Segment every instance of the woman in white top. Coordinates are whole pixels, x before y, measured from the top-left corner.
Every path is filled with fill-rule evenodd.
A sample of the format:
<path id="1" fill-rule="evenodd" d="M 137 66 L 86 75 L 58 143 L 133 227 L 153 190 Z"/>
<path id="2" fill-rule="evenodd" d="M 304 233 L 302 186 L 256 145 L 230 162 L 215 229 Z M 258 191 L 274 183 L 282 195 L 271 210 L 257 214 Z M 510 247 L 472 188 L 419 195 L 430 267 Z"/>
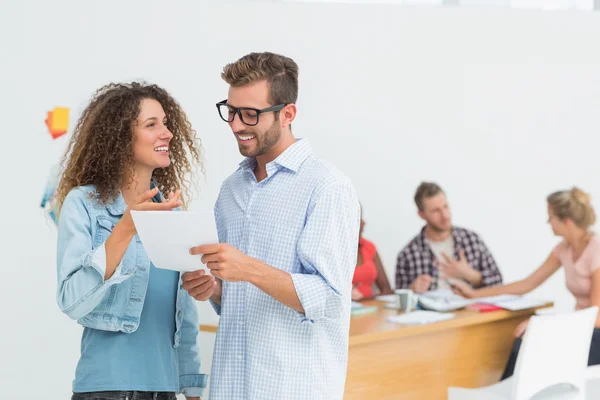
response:
<path id="1" fill-rule="evenodd" d="M 524 279 L 510 284 L 479 289 L 475 290 L 465 283 L 460 281 L 452 281 L 453 290 L 458 294 L 468 298 L 484 297 L 505 294 L 523 295 L 535 289 L 548 279 L 562 266 L 565 270 L 566 286 L 576 299 L 576 309 L 582 309 L 595 305 L 600 306 L 600 237 L 590 230 L 595 221 L 595 213 L 591 204 L 590 196 L 578 188 L 574 188 L 570 190 L 556 192 L 547 197 L 549 222 L 555 235 L 562 237 L 563 241 L 556 246 L 542 265 L 534 272 Z M 513 374 L 522 335 L 527 327 L 528 319 L 518 326 L 515 332 L 516 340 L 510 357 L 502 377 L 503 380 Z M 600 364 L 600 316 L 596 321 L 589 357 L 588 365 L 595 365 Z"/>

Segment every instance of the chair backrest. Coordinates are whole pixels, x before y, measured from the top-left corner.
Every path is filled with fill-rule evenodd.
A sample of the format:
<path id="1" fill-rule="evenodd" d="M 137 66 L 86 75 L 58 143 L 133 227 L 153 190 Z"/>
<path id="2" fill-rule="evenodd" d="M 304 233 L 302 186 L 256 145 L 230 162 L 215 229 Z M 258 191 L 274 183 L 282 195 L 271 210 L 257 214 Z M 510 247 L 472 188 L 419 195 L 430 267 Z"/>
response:
<path id="1" fill-rule="evenodd" d="M 532 316 L 522 342 L 516 364 L 515 369 L 512 400 L 528 400 L 543 390 L 556 385 L 571 385 L 579 391 L 578 395 L 573 398 L 585 399 L 585 377 L 594 325 L 598 314 L 598 307 L 594 306 L 586 309 L 569 313 L 539 316 Z"/>

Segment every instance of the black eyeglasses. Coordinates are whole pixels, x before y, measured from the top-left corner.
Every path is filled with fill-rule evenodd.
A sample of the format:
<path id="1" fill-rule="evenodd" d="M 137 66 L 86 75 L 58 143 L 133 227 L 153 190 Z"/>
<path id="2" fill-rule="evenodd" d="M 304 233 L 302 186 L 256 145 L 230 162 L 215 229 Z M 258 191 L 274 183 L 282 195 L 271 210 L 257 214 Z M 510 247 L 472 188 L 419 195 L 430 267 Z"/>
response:
<path id="1" fill-rule="evenodd" d="M 232 123 L 236 115 L 238 115 L 242 123 L 248 126 L 254 126 L 258 124 L 260 114 L 268 112 L 278 112 L 288 104 L 281 104 L 268 107 L 263 109 L 259 109 L 244 107 L 234 107 L 227 104 L 227 100 L 224 100 L 216 104 L 220 116 L 225 122 Z"/>

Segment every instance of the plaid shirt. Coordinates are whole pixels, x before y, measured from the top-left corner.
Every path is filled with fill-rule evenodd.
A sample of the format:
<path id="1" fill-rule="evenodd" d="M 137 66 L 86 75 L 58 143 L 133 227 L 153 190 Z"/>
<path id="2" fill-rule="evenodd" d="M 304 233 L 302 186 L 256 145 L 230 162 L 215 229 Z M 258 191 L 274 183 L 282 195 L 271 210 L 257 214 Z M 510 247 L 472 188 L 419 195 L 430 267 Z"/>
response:
<path id="1" fill-rule="evenodd" d="M 408 288 L 413 281 L 420 275 L 427 274 L 433 277 L 431 290 L 438 288 L 438 270 L 433 252 L 425 239 L 425 227 L 399 254 L 397 262 L 396 275 L 396 288 Z M 459 259 L 459 250 L 464 249 L 467 261 L 470 267 L 482 273 L 481 287 L 497 285 L 502 283 L 502 277 L 497 267 L 495 260 L 479 235 L 463 228 L 453 227 L 452 234 L 454 241 L 454 258 Z"/>

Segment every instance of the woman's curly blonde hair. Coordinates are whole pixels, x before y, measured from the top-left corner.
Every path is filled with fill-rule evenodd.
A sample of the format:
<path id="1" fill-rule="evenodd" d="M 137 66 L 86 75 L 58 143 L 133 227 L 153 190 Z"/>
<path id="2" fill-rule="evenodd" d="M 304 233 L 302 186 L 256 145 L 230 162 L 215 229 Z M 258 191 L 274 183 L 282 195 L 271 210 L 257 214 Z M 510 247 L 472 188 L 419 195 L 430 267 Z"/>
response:
<path id="1" fill-rule="evenodd" d="M 182 109 L 175 99 L 165 90 L 156 85 L 136 82 L 131 83 L 111 83 L 97 90 L 90 103 L 79 118 L 62 160 L 62 176 L 56 191 L 55 200 L 59 209 L 70 191 L 76 187 L 91 184 L 95 185 L 99 202 L 104 204 L 115 199 L 119 195 L 122 185 L 131 183 L 134 164 L 133 143 L 135 139 L 134 129 L 140 109 L 140 102 L 145 99 L 153 99 L 159 102 L 163 108 L 167 118 L 167 127 L 173 134 L 169 147 L 171 162 L 167 168 L 154 169 L 152 179 L 162 193 L 167 193 L 182 188 L 182 202 L 189 192 L 189 179 L 187 175 L 192 172 L 192 167 L 186 151 L 191 155 L 191 161 L 202 168 L 201 155 L 201 143 Z M 130 182 L 125 181 L 129 176 Z"/>

